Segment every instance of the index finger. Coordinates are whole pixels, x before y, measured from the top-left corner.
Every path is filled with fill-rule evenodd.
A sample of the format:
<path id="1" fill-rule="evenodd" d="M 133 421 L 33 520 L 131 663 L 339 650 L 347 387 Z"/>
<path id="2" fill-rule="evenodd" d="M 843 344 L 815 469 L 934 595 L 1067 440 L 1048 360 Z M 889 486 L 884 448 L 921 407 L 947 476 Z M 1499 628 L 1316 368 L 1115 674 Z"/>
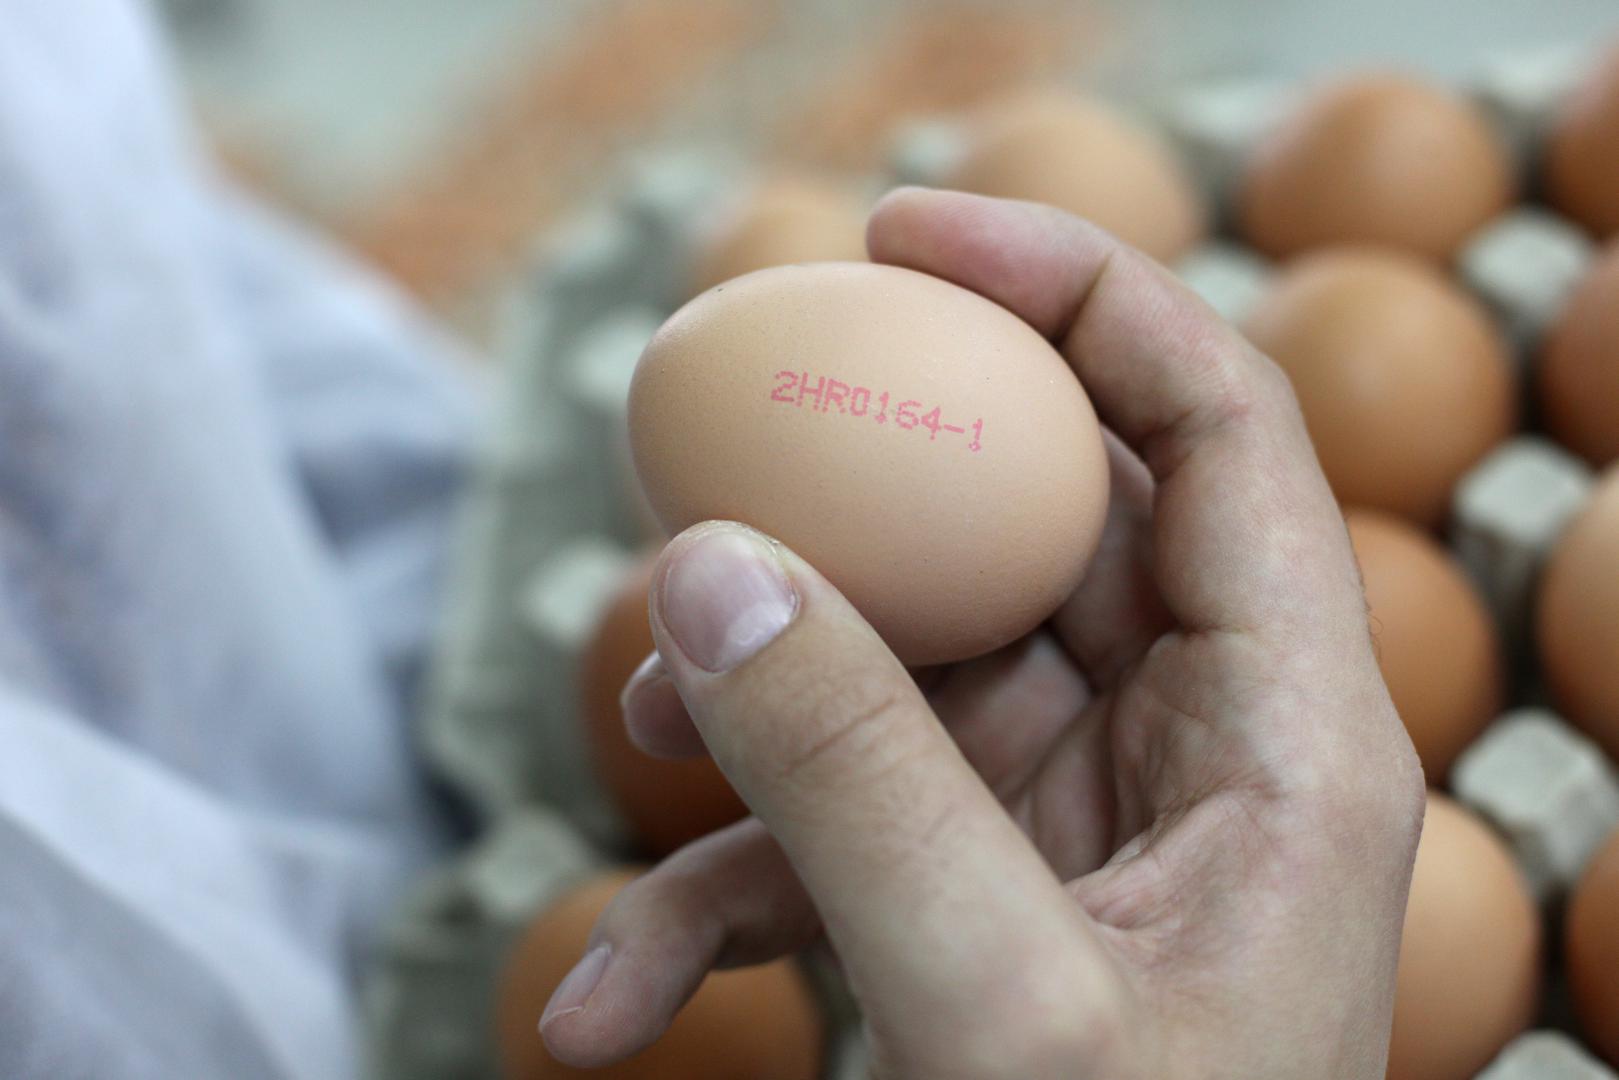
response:
<path id="1" fill-rule="evenodd" d="M 955 282 L 1007 307 L 1059 345 L 1103 419 L 1147 464 L 1154 476 L 1155 574 L 1164 602 L 1185 629 L 1319 635 L 1325 629 L 1365 634 L 1365 606 L 1340 512 L 1320 468 L 1287 377 L 1161 266 L 1094 225 L 1049 207 L 953 192 L 905 188 L 888 195 L 872 214 L 867 243 L 874 260 L 915 269 Z"/>

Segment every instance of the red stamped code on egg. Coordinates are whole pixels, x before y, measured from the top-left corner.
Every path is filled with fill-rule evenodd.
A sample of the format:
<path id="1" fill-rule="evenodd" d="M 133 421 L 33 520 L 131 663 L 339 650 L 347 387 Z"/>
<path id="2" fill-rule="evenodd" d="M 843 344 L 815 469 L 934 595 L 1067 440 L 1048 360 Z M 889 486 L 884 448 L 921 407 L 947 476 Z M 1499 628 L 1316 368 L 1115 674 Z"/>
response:
<path id="1" fill-rule="evenodd" d="M 930 441 L 937 441 L 940 435 L 963 437 L 967 450 L 975 453 L 981 451 L 984 422 L 981 417 L 964 426 L 946 422 L 940 405 L 927 410 L 924 402 L 914 399 L 895 400 L 897 396 L 823 375 L 815 377 L 813 383 L 808 372 L 779 371 L 774 376 L 774 385 L 770 393 L 770 401 L 823 414 L 839 414 L 884 425 L 892 422 L 897 429 L 906 431 L 925 430 Z"/>

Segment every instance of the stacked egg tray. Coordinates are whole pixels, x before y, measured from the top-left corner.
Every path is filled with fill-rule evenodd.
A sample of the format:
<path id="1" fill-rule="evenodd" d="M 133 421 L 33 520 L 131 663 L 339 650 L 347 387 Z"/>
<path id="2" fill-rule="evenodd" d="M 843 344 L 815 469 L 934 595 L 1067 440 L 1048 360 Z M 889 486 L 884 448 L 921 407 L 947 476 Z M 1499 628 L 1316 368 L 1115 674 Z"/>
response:
<path id="1" fill-rule="evenodd" d="M 469 851 L 416 889 L 389 931 L 369 1000 L 377 1076 L 495 1078 L 493 982 L 516 937 L 545 906 L 601 868 L 638 858 L 631 830 L 596 775 L 579 716 L 578 661 L 610 597 L 660 537 L 629 468 L 625 409 L 628 385 L 643 345 L 683 298 L 703 226 L 757 177 L 747 164 L 710 155 L 668 152 L 636 162 L 605 202 L 544 239 L 511 307 L 498 416 L 464 515 L 446 634 L 424 724 L 430 759 L 483 821 L 483 835 Z M 1490 452 L 1457 487 L 1446 538 L 1494 617 L 1511 658 L 1512 706 L 1464 751 L 1449 775 L 1449 792 L 1494 828 L 1515 858 L 1555 941 L 1565 900 L 1591 858 L 1619 825 L 1619 783 L 1613 762 L 1551 707 L 1536 675 L 1529 630 L 1539 570 L 1594 488 L 1594 470 L 1546 438 L 1525 432 Z M 1494 313 L 1518 360 L 1524 385 L 1536 346 L 1595 256 L 1593 240 L 1543 205 L 1524 203 L 1478 231 L 1455 262 L 1457 276 Z M 1176 148 L 1213 208 L 1228 208 L 1234 179 L 1261 135 L 1300 93 L 1297 87 L 1262 80 L 1199 86 L 1164 98 L 1143 111 Z M 1511 58 L 1488 68 L 1465 88 L 1523 162 L 1530 160 L 1556 107 L 1585 71 L 1577 52 Z M 1548 948 L 1550 975 L 1536 1029 L 1516 1039 L 1482 1075 L 1494 1080 L 1617 1077 L 1578 1042 L 1554 948 Z M 1264 293 L 1274 268 L 1220 224 L 1215 235 L 1172 268 L 1229 320 L 1240 323 Z M 935 183 L 956 151 L 959 133 L 950 121 L 920 123 L 897 135 L 889 174 L 869 180 L 872 194 L 896 183 Z M 826 1077 L 864 1076 L 857 1023 L 830 970 L 812 964 L 829 1016 Z"/>

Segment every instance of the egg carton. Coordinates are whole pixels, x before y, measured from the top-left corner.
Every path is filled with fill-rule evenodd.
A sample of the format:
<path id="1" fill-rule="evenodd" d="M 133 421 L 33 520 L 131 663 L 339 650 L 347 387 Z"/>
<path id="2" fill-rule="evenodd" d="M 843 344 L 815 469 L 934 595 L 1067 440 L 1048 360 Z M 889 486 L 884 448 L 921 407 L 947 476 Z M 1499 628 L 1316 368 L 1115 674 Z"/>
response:
<path id="1" fill-rule="evenodd" d="M 514 297 L 505 332 L 502 404 L 463 515 L 446 628 L 424 716 L 424 741 L 431 760 L 493 831 L 497 850 L 537 815 L 572 838 L 569 843 L 527 850 L 537 880 L 572 884 L 586 868 L 604 865 L 630 852 L 630 831 L 596 773 L 582 733 L 577 676 L 581 654 L 626 572 L 661 532 L 632 475 L 625 414 L 630 380 L 643 346 L 681 300 L 694 245 L 725 202 L 754 177 L 731 159 L 672 153 L 640 161 L 614 196 L 545 240 Z M 494 1077 L 492 1058 L 471 1053 L 475 1036 L 488 1043 L 487 995 L 516 923 L 479 902 L 461 903 L 478 859 L 455 866 L 417 892 L 387 952 L 373 1022 L 392 1075 Z M 834 1033 L 826 1074 L 836 1080 L 860 1075 L 858 1029 L 834 971 L 813 962 L 807 966 Z M 412 1023 L 428 997 L 451 1013 L 432 1031 Z M 426 976 L 427 989 L 408 990 L 412 978 Z M 429 1064 L 404 1069 L 413 1054 Z"/>
<path id="2" fill-rule="evenodd" d="M 1619 1080 L 1619 1075 L 1594 1058 L 1575 1041 L 1566 1035 L 1555 1031 L 1533 1031 L 1517 1037 L 1483 1072 L 1478 1074 L 1477 1080 Z"/>
<path id="3" fill-rule="evenodd" d="M 1452 772 L 1451 785 L 1457 798 L 1478 812 L 1505 837 L 1532 892 L 1542 902 L 1564 899 L 1577 883 L 1591 859 L 1619 826 L 1619 774 L 1595 744 L 1547 709 L 1521 709 L 1504 715 L 1460 756 Z"/>
<path id="4" fill-rule="evenodd" d="M 625 405 L 634 362 L 655 328 L 684 298 L 686 271 L 704 226 L 753 174 L 735 159 L 676 152 L 640 161 L 605 202 L 546 239 L 515 298 L 506 336 L 503 404 L 466 509 L 444 645 L 430 690 L 424 735 L 429 756 L 499 834 L 543 806 L 567 822 L 578 850 L 559 845 L 561 868 L 624 850 L 627 828 L 595 775 L 581 736 L 575 679 L 580 653 L 624 569 L 658 532 L 629 468 Z M 1615 812 L 1612 765 L 1571 727 L 1543 713 L 1512 713 L 1494 726 L 1457 764 L 1453 787 L 1505 836 L 1537 894 L 1555 904 L 1591 853 L 1592 837 Z M 1559 535 L 1590 494 L 1591 470 L 1543 440 L 1526 436 L 1506 444 L 1478 466 L 1457 489 L 1452 539 L 1455 552 L 1477 582 L 1521 666 L 1526 666 L 1535 581 Z M 1457 278 L 1490 308 L 1512 344 L 1527 385 L 1533 352 L 1594 253 L 1580 232 L 1544 208 L 1520 207 L 1480 230 L 1457 259 Z M 1156 103 L 1147 115 L 1180 151 L 1224 222 L 1239 165 L 1289 102 L 1292 89 L 1274 79 L 1206 84 Z M 1538 55 L 1490 64 L 1470 89 L 1529 163 L 1550 112 L 1578 70 L 1573 60 Z M 1219 233 L 1171 268 L 1227 319 L 1240 324 L 1263 294 L 1276 269 L 1262 256 Z M 476 986 L 490 978 L 491 947 L 471 929 L 432 938 L 432 920 L 416 916 L 424 952 L 396 951 L 395 963 L 445 964 L 444 983 L 478 1000 Z M 950 121 L 928 120 L 908 128 L 897 138 L 884 181 L 928 184 L 946 174 L 961 152 L 961 130 Z M 840 1005 L 829 1005 L 839 1032 L 828 1076 L 854 1077 L 865 1067 L 857 1026 Z M 1508 1078 L 1564 1052 L 1556 1037 L 1512 1047 L 1492 1069 Z M 449 961 L 459 939 L 476 953 L 460 968 Z M 461 913 L 471 925 L 490 917 L 475 903 Z"/>
<path id="5" fill-rule="evenodd" d="M 1524 435 L 1502 445 L 1471 470 L 1458 485 L 1452 513 L 1452 544 L 1458 557 L 1480 589 L 1520 670 L 1529 663 L 1535 589 L 1540 573 L 1567 525 L 1584 506 L 1594 488 L 1595 474 L 1588 465 L 1545 439 Z"/>
<path id="6" fill-rule="evenodd" d="M 641 349 L 675 304 L 675 285 L 688 257 L 689 222 L 736 181 L 727 170 L 691 156 L 674 155 L 649 162 L 614 200 L 565 227 L 543 245 L 511 304 L 500 415 L 474 481 L 452 577 L 451 608 L 425 715 L 425 741 L 435 763 L 488 820 L 529 803 L 552 803 L 576 819 L 595 842 L 610 846 L 623 836 L 605 795 L 594 782 L 580 742 L 573 671 L 581 649 L 630 554 L 654 532 L 650 516 L 630 477 L 624 409 L 629 381 Z"/>
<path id="7" fill-rule="evenodd" d="M 492 1080 L 499 1074 L 494 1039 L 498 977 L 508 955 L 535 915 L 602 869 L 605 862 L 562 816 L 530 807 L 509 813 L 471 849 L 415 886 L 384 932 L 363 1001 L 370 1040 L 367 1073 L 376 1080 Z"/>
<path id="8" fill-rule="evenodd" d="M 1534 358 L 1548 331 L 1596 257 L 1596 246 L 1584 231 L 1545 206 L 1535 204 L 1532 180 L 1539 148 L 1559 106 L 1588 68 L 1593 52 L 1584 46 L 1538 49 L 1489 58 L 1459 89 L 1481 106 L 1514 155 L 1530 199 L 1483 226 L 1457 253 L 1455 280 L 1480 300 L 1495 318 L 1514 360 L 1527 416 L 1533 416 Z M 1505 837 L 1535 894 L 1547 902 L 1551 916 L 1601 841 L 1619 822 L 1619 796 L 1614 766 L 1591 741 L 1547 709 L 1519 709 L 1501 718 L 1458 760 L 1450 786 Z M 1591 467 L 1545 438 L 1526 433 L 1503 444 L 1471 470 L 1456 489 L 1447 539 L 1452 550 L 1479 588 L 1502 634 L 1523 704 L 1538 703 L 1544 694 L 1534 678 L 1533 613 L 1538 578 L 1568 523 L 1582 510 L 1596 481 Z M 1220 80 L 1164 96 L 1153 114 L 1215 209 L 1216 236 L 1172 268 L 1230 321 L 1240 324 L 1262 295 L 1274 268 L 1230 233 L 1235 180 L 1251 154 L 1296 97 L 1299 88 L 1266 78 Z"/>

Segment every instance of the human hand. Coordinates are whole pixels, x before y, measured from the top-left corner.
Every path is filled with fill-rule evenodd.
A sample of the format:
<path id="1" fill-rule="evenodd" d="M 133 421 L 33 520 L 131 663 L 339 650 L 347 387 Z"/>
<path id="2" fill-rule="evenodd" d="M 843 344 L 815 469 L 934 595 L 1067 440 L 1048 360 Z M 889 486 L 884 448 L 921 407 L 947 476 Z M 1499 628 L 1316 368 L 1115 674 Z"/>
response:
<path id="1" fill-rule="evenodd" d="M 591 957 L 556 993 L 541 1030 L 557 1058 L 583 1067 L 617 1061 L 652 1042 L 710 969 L 762 961 L 804 947 L 824 930 L 864 1011 L 876 1074 L 893 1080 L 967 1078 L 1383 1077 L 1402 919 L 1424 800 L 1423 775 L 1377 670 L 1352 549 L 1285 376 L 1160 267 L 1090 225 L 1046 207 L 908 189 L 886 197 L 869 225 L 872 258 L 934 274 L 989 296 L 1051 338 L 1070 361 L 1108 429 L 1114 493 L 1101 547 L 1081 587 L 1039 632 L 991 656 L 912 677 L 828 582 L 784 547 L 732 523 L 701 524 L 672 541 L 661 559 L 650 601 L 658 653 L 625 689 L 626 720 L 638 745 L 668 757 L 709 751 L 757 816 L 683 849 L 623 892 L 596 926 Z"/>

